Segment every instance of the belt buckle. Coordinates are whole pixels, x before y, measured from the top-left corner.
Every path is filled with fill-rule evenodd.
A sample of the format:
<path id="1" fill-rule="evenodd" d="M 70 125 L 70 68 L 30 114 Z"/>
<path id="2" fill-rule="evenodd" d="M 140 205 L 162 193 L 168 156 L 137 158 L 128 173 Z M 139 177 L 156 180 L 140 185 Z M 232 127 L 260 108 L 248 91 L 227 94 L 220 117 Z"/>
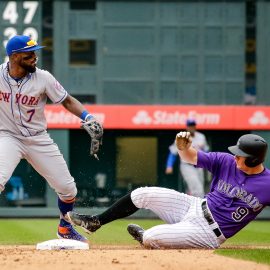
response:
<path id="1" fill-rule="evenodd" d="M 209 209 L 208 211 L 207 203 L 208 202 L 204 201 L 202 203 L 202 208 L 203 214 L 205 218 L 209 225 L 214 224 L 215 221 L 214 220 L 211 215 Z M 216 236 L 217 237 L 221 236 L 222 234 L 219 228 L 214 228 L 216 229 L 212 229 L 214 233 Z"/>
<path id="2" fill-rule="evenodd" d="M 209 216 L 207 209 L 208 208 L 204 208 L 203 210 L 203 214 L 205 218 Z"/>
<path id="3" fill-rule="evenodd" d="M 209 212 L 208 208 L 207 207 L 207 203 L 208 202 L 204 201 L 203 200 L 202 205 L 203 214 L 209 225 L 213 224 L 214 222 L 213 218 L 212 218 L 210 213 Z"/>
<path id="4" fill-rule="evenodd" d="M 207 205 L 206 201 L 203 201 L 202 204 L 202 209 L 204 217 L 209 216 L 208 209 L 207 210 Z"/>

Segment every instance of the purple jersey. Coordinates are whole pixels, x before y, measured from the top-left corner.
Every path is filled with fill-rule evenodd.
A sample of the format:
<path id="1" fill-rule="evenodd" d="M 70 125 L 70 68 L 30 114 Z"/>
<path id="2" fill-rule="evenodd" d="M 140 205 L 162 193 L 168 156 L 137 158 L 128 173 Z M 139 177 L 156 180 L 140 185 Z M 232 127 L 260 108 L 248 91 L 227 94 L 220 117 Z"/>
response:
<path id="1" fill-rule="evenodd" d="M 238 169 L 237 169 L 233 154 L 213 152 L 207 153 L 198 150 L 198 158 L 197 167 L 204 168 L 211 172 L 213 177 L 211 185 L 210 192 L 205 196 L 210 210 L 215 220 L 226 238 L 231 237 L 244 227 L 260 213 L 265 206 L 270 205 L 270 170 L 266 168 L 259 174 L 248 175 Z"/>

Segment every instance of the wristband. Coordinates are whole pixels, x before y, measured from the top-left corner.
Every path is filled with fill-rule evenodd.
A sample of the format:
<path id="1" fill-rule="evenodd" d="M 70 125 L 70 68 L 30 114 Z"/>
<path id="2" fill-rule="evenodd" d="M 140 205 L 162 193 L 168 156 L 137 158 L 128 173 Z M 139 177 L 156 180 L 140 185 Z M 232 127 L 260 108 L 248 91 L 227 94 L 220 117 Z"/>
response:
<path id="1" fill-rule="evenodd" d="M 82 112 L 80 118 L 85 121 L 88 117 L 89 119 L 87 120 L 89 120 L 94 117 L 89 113 L 89 112 L 85 110 L 85 111 Z"/>

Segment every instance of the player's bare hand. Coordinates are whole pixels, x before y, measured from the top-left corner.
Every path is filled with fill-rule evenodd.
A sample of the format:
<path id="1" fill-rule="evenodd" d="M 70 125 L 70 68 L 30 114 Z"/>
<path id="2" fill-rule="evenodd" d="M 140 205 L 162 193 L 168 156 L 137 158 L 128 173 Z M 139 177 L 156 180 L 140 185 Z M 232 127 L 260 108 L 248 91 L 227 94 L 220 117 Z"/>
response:
<path id="1" fill-rule="evenodd" d="M 165 171 L 166 174 L 172 174 L 173 172 L 173 168 L 171 167 L 167 167 Z"/>
<path id="2" fill-rule="evenodd" d="M 178 150 L 182 151 L 188 149 L 191 145 L 192 141 L 192 137 L 190 132 L 184 131 L 180 131 L 182 132 L 179 132 L 176 136 L 175 142 L 178 149 Z"/>

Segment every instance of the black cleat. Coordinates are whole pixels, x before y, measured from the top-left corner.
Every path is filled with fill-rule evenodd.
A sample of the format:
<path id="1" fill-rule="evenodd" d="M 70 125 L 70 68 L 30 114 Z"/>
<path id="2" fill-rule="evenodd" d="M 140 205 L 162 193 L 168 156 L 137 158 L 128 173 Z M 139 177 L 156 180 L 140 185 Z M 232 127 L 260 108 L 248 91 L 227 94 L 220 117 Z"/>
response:
<path id="1" fill-rule="evenodd" d="M 101 226 L 100 222 L 97 216 L 87 215 L 79 214 L 75 212 L 71 211 L 67 213 L 68 220 L 69 220 L 71 224 L 77 225 L 82 227 L 87 233 L 92 233 L 99 229 Z"/>
<path id="2" fill-rule="evenodd" d="M 143 244 L 143 239 L 144 229 L 139 226 L 140 225 L 133 224 L 129 224 L 127 228 L 128 231 L 131 236 L 141 244 Z"/>

